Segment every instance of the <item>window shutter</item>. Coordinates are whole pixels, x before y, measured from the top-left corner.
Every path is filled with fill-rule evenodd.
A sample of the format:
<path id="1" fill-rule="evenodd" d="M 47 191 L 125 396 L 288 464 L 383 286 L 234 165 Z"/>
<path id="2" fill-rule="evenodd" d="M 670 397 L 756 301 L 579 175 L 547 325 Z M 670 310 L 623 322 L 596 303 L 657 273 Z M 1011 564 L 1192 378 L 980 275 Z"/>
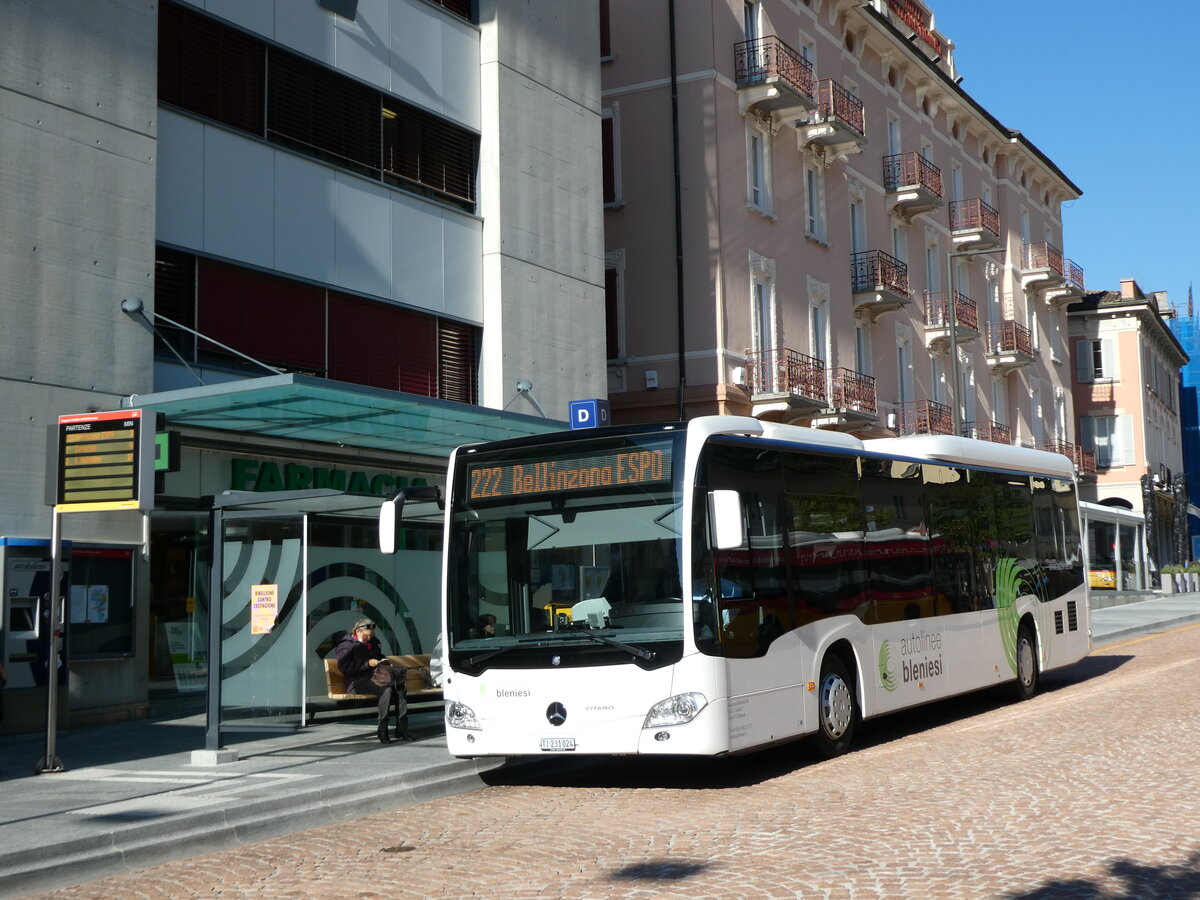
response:
<path id="1" fill-rule="evenodd" d="M 1121 454 L 1120 465 L 1130 466 L 1135 465 L 1137 460 L 1134 441 L 1134 429 L 1133 418 L 1131 414 L 1125 414 L 1116 418 L 1120 433 L 1114 436 L 1114 449 Z"/>
<path id="2" fill-rule="evenodd" d="M 259 136 L 263 136 L 263 83 L 266 47 L 262 42 L 198 12 L 168 2 L 162 4 L 159 19 L 158 74 L 158 98 L 163 102 L 227 125 Z"/>
<path id="3" fill-rule="evenodd" d="M 477 343 L 478 329 L 471 325 L 440 319 L 438 325 L 438 398 L 475 405 L 478 401 L 477 378 Z"/>
<path id="4" fill-rule="evenodd" d="M 1077 372 L 1077 382 L 1082 383 L 1088 383 L 1093 381 L 1092 347 L 1090 340 L 1081 339 L 1075 341 L 1075 356 Z"/>
<path id="5" fill-rule="evenodd" d="M 1114 338 L 1102 338 L 1102 356 L 1104 373 L 1104 377 L 1109 380 L 1116 381 L 1120 380 L 1118 360 L 1117 344 Z"/>
<path id="6" fill-rule="evenodd" d="M 1095 452 L 1095 447 L 1094 430 L 1093 426 L 1094 422 L 1093 418 L 1089 416 L 1084 416 L 1079 418 L 1079 422 L 1078 439 L 1081 446 L 1086 450 Z"/>

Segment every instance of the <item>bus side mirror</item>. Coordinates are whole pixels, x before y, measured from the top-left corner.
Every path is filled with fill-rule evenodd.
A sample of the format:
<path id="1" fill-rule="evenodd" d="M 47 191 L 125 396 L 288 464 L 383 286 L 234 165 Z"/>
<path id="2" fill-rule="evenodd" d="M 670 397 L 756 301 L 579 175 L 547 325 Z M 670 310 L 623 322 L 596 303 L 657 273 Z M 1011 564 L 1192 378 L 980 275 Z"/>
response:
<path id="1" fill-rule="evenodd" d="M 708 497 L 710 528 L 713 548 L 717 550 L 737 549 L 745 544 L 746 538 L 740 498 L 736 490 L 710 490 Z"/>
<path id="2" fill-rule="evenodd" d="M 440 508 L 444 504 L 439 486 L 433 485 L 422 485 L 402 488 L 395 492 L 382 503 L 379 516 L 379 542 L 380 552 L 386 555 L 395 554 L 399 524 L 402 520 L 405 500 L 437 502 Z"/>

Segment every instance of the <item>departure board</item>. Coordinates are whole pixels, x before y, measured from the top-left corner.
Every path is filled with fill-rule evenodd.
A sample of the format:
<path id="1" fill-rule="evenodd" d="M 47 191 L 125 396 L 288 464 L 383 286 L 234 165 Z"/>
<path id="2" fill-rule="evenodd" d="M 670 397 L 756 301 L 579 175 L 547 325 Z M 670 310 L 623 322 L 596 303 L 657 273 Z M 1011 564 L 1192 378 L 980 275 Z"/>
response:
<path id="1" fill-rule="evenodd" d="M 152 502 L 152 490 L 146 491 L 145 458 L 142 433 L 142 410 L 115 411 L 59 416 L 59 454 L 57 504 L 59 512 L 141 508 L 142 502 Z"/>
<path id="2" fill-rule="evenodd" d="M 616 487 L 658 487 L 670 482 L 672 477 L 672 444 L 667 444 L 660 449 L 643 448 L 615 450 L 588 456 L 548 457 L 515 463 L 493 464 L 467 464 L 467 491 L 471 501 L 521 497 Z"/>

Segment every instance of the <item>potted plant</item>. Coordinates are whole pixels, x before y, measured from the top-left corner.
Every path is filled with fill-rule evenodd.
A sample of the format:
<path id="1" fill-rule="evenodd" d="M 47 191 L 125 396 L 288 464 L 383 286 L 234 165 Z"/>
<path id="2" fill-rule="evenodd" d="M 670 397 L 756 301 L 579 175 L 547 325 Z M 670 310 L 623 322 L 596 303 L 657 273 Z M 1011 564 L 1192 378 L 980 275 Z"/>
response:
<path id="1" fill-rule="evenodd" d="M 1194 592 L 1200 591 L 1200 564 L 1194 562 L 1187 565 L 1185 571 L 1187 575 L 1187 591 Z"/>
<path id="2" fill-rule="evenodd" d="M 1166 565 L 1160 570 L 1162 589 L 1163 593 L 1167 595 L 1174 594 L 1176 587 L 1175 576 L 1182 572 L 1182 567 L 1177 565 Z"/>

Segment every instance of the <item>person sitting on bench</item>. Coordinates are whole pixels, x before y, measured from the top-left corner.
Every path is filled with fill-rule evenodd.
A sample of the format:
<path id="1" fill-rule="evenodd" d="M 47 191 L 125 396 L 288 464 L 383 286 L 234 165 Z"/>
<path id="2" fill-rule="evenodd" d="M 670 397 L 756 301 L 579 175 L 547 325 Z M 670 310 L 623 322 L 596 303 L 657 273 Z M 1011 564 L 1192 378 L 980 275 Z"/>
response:
<path id="1" fill-rule="evenodd" d="M 406 670 L 393 666 L 383 653 L 379 642 L 375 635 L 375 622 L 365 618 L 357 621 L 352 632 L 345 633 L 335 648 L 335 654 L 344 679 L 347 692 L 378 695 L 377 735 L 381 743 L 391 743 L 391 737 L 388 732 L 388 714 L 394 703 L 396 710 L 396 739 L 408 741 L 412 739 L 408 731 Z M 386 683 L 378 684 L 373 676 L 381 665 L 393 675 L 390 679 L 381 679 Z"/>

